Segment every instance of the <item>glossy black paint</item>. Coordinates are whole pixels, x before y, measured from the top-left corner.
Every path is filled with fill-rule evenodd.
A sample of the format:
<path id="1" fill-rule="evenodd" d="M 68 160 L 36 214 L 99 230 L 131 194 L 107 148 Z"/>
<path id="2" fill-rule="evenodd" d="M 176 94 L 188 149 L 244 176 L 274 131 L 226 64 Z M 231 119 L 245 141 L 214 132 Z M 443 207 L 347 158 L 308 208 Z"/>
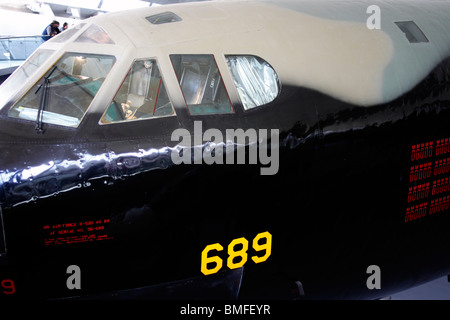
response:
<path id="1" fill-rule="evenodd" d="M 208 244 L 219 243 L 226 247 L 233 239 L 244 237 L 250 242 L 260 232 L 269 231 L 273 237 L 272 254 L 266 262 L 257 265 L 250 262 L 245 264 L 238 298 L 372 299 L 380 297 L 447 273 L 450 269 L 449 253 L 448 212 L 409 223 L 404 222 L 410 164 L 411 145 L 450 136 L 448 121 L 450 117 L 450 60 L 446 59 L 414 89 L 395 100 L 382 105 L 367 107 L 353 106 L 312 90 L 282 85 L 280 96 L 271 104 L 245 112 L 238 105 L 234 115 L 192 117 L 181 111 L 174 117 L 109 125 L 97 125 L 101 115 L 88 113 L 78 129 L 69 129 L 47 124 L 45 134 L 35 134 L 34 123 L 7 118 L 5 107 L 0 115 L 0 139 L 3 150 L 0 156 L 2 185 L 0 198 L 5 229 L 7 256 L 0 268 L 2 275 L 17 279 L 17 297 L 30 297 L 47 298 L 87 295 L 93 296 L 113 291 L 155 286 L 191 278 L 206 277 L 200 271 L 201 252 Z M 260 176 L 260 165 L 173 165 L 170 156 L 171 149 L 179 142 L 170 139 L 173 130 L 184 127 L 193 133 L 194 121 L 202 121 L 203 129 L 216 128 L 224 132 L 228 128 L 280 129 L 280 171 L 275 176 Z M 45 246 L 43 226 L 96 219 L 111 219 L 105 230 L 114 239 L 100 242 Z M 73 264 L 81 266 L 83 286 L 81 290 L 71 291 L 66 288 L 66 267 Z M 367 267 L 374 264 L 380 266 L 382 273 L 382 290 L 370 290 L 366 287 Z M 301 298 L 295 284 L 296 280 L 304 284 L 305 296 Z M 194 298 L 200 287 L 193 286 L 186 298 Z M 226 248 L 219 256 L 226 262 Z"/>

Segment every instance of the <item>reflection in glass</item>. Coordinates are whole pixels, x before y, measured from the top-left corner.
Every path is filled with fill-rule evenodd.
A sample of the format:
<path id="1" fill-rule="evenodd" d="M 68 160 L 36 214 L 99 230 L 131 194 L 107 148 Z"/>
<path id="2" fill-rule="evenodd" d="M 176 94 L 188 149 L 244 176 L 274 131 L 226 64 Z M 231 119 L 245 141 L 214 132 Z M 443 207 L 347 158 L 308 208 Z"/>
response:
<path id="1" fill-rule="evenodd" d="M 18 89 L 22 86 L 29 77 L 33 75 L 36 70 L 49 58 L 53 51 L 47 50 L 37 50 L 0 86 L 0 106 L 2 107 L 12 95 L 16 93 Z"/>
<path id="2" fill-rule="evenodd" d="M 110 37 L 106 31 L 98 25 L 93 24 L 87 28 L 74 42 L 91 43 L 110 44 L 114 44 L 114 42 Z"/>
<path id="3" fill-rule="evenodd" d="M 239 56 L 226 56 L 227 62 L 241 100 L 245 110 L 251 109 L 260 106 L 270 103 L 276 98 L 279 92 L 279 86 L 278 77 L 273 68 L 265 61 L 260 58 L 253 56 Z"/>

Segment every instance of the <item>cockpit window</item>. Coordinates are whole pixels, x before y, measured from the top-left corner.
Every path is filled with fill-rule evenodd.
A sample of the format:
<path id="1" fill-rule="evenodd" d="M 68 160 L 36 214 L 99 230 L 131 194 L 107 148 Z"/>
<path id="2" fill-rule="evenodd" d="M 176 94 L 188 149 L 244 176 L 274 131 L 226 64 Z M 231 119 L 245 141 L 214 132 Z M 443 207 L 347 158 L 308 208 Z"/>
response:
<path id="1" fill-rule="evenodd" d="M 74 42 L 89 43 L 110 44 L 114 44 L 114 42 L 110 37 L 106 31 L 98 25 L 93 24 L 87 28 Z"/>
<path id="2" fill-rule="evenodd" d="M 77 127 L 99 89 L 115 62 L 114 56 L 73 53 L 66 53 L 62 58 L 57 61 L 33 87 L 19 100 L 12 107 L 7 114 L 11 117 L 29 120 L 36 121 L 37 126 L 43 123 L 48 123 L 72 127 Z"/>
<path id="3" fill-rule="evenodd" d="M 223 114 L 234 113 L 234 111 L 227 92 L 224 85 L 219 71 L 215 61 L 213 55 L 170 55 L 171 60 L 189 111 L 191 115 Z"/>
<path id="4" fill-rule="evenodd" d="M 79 31 L 87 24 L 85 23 L 80 23 L 68 29 L 63 32 L 60 33 L 56 36 L 52 37 L 49 41 L 54 42 L 56 42 L 60 43 L 65 42 L 68 40 Z"/>
<path id="5" fill-rule="evenodd" d="M 54 53 L 50 50 L 44 50 L 38 49 L 4 82 L 0 88 L 0 106 L 3 106 L 13 94 L 15 94 L 19 88 L 23 85 L 30 76 L 35 73 L 38 68 Z"/>
<path id="6" fill-rule="evenodd" d="M 429 41 L 419 26 L 413 21 L 398 21 L 400 22 L 395 22 L 395 23 L 404 34 L 410 43 L 428 43 Z"/>
<path id="7" fill-rule="evenodd" d="M 109 123 L 141 119 L 145 119 L 175 115 L 174 110 L 166 90 L 164 82 L 155 59 L 144 59 L 142 60 L 136 60 L 133 64 L 121 86 L 110 105 L 101 119 L 101 123 Z"/>
<path id="8" fill-rule="evenodd" d="M 265 61 L 259 57 L 246 55 L 228 55 L 226 58 L 228 66 L 243 105 L 244 109 L 247 110 L 270 103 L 278 96 L 279 90 L 279 84 L 278 77 L 274 69 Z"/>
<path id="9" fill-rule="evenodd" d="M 156 25 L 170 23 L 182 21 L 182 18 L 172 12 L 165 12 L 157 14 L 147 17 L 146 18 L 149 22 Z"/>

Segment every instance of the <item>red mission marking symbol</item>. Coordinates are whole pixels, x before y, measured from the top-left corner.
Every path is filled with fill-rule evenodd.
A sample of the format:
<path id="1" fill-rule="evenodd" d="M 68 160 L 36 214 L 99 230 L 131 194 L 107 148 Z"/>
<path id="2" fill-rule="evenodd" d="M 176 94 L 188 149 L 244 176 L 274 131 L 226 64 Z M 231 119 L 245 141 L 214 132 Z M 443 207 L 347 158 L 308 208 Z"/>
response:
<path id="1" fill-rule="evenodd" d="M 450 152 L 450 138 L 446 138 L 412 145 L 411 150 L 411 164 L 410 169 L 406 211 L 404 221 L 408 222 L 420 219 L 426 216 L 441 212 L 445 212 L 449 209 L 450 201 L 450 195 L 446 194 L 450 192 L 450 157 L 447 156 Z"/>

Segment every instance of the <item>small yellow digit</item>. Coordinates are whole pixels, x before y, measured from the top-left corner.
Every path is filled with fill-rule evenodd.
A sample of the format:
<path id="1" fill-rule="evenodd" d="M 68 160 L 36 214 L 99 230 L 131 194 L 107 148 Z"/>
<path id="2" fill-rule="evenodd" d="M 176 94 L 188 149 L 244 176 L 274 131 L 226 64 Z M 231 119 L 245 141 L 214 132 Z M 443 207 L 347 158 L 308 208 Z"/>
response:
<path id="1" fill-rule="evenodd" d="M 201 257 L 201 271 L 204 275 L 208 275 L 216 273 L 222 268 L 223 262 L 221 258 L 217 256 L 208 257 L 208 253 L 213 250 L 219 251 L 223 251 L 223 247 L 218 243 L 214 244 L 212 244 L 207 246 L 202 252 Z M 209 263 L 215 263 L 216 265 L 213 269 L 207 267 Z"/>
<path id="2" fill-rule="evenodd" d="M 253 240 L 253 247 L 255 251 L 261 251 L 265 250 L 266 251 L 264 256 L 260 257 L 256 256 L 252 256 L 252 259 L 255 263 L 259 263 L 263 262 L 267 260 L 271 254 L 272 240 L 272 235 L 268 232 L 262 232 L 264 233 L 259 233 Z M 259 245 L 259 241 L 264 238 L 266 239 L 265 243 Z"/>
<path id="3" fill-rule="evenodd" d="M 228 254 L 229 256 L 227 260 L 227 266 L 231 269 L 235 269 L 241 267 L 246 263 L 247 259 L 248 242 L 245 238 L 241 238 L 235 239 L 229 244 L 228 249 Z M 238 244 L 243 245 L 241 249 L 237 251 L 234 250 L 235 246 L 240 245 Z M 241 260 L 235 264 L 234 259 L 241 256 Z"/>

